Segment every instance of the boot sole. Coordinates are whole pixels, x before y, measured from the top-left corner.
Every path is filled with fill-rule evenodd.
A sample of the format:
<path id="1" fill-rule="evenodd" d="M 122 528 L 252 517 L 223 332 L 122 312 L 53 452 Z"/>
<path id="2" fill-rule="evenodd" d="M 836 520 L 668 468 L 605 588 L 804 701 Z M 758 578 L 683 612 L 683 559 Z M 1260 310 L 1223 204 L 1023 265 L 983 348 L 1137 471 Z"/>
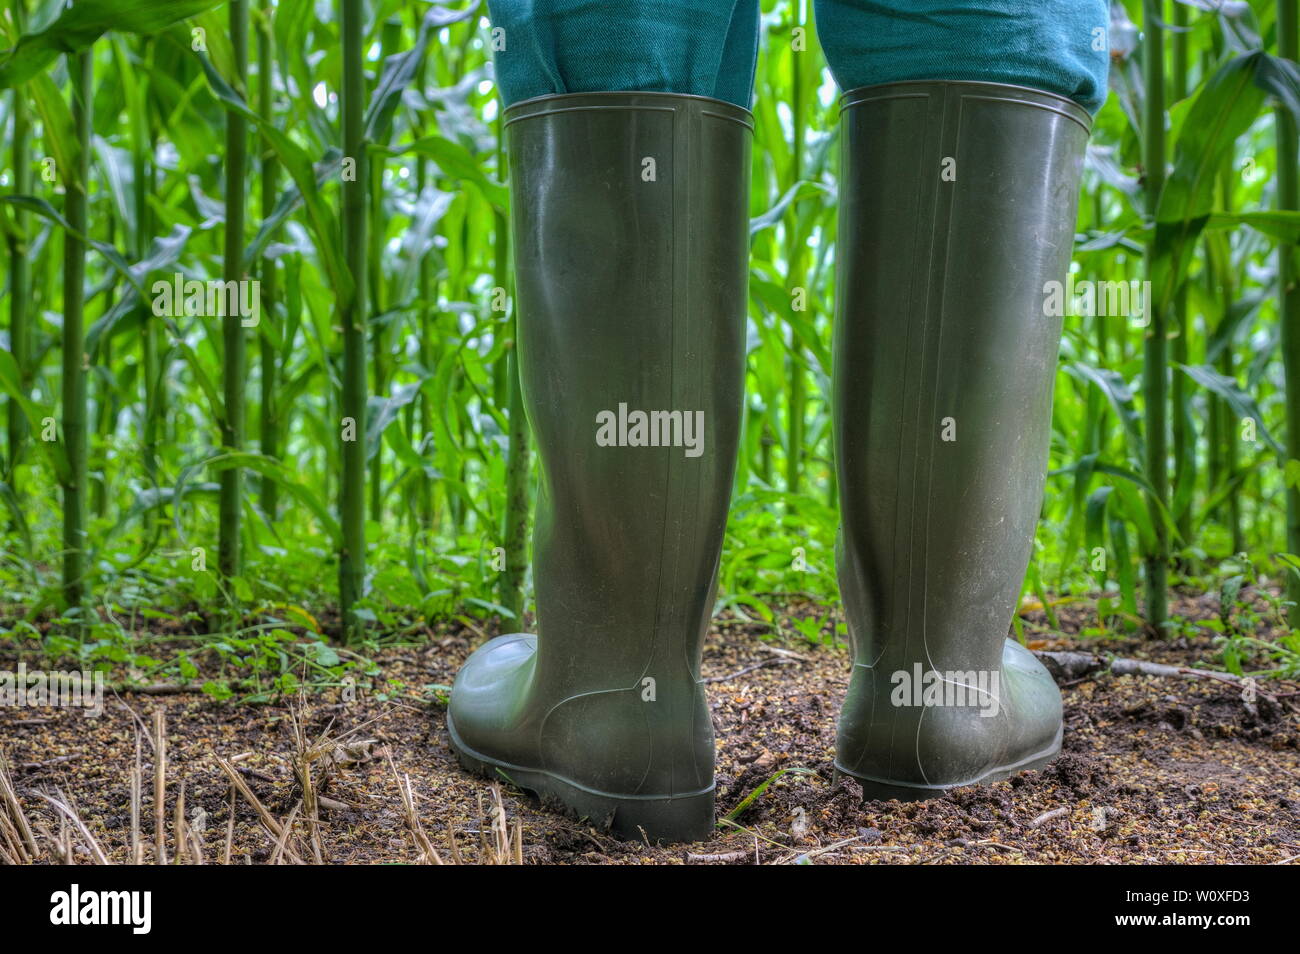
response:
<path id="1" fill-rule="evenodd" d="M 918 801 L 941 797 L 954 789 L 977 785 L 985 785 L 1006 779 L 1021 772 L 1039 769 L 1045 766 L 1058 756 L 1062 746 L 1063 726 L 1049 747 L 1010 765 L 999 766 L 974 779 L 941 785 L 923 785 L 876 778 L 856 774 L 843 769 L 836 761 L 834 775 L 836 781 L 842 775 L 852 778 L 861 785 L 864 801 L 881 800 Z"/>
<path id="2" fill-rule="evenodd" d="M 511 764 L 474 751 L 460 740 L 449 712 L 447 726 L 451 746 L 462 766 L 471 773 L 486 778 L 504 781 L 535 796 L 544 804 L 555 804 L 571 817 L 586 822 L 623 840 L 644 840 L 650 842 L 680 842 L 705 840 L 715 832 L 715 786 L 696 792 L 675 796 L 618 795 L 592 789 L 545 770 Z"/>

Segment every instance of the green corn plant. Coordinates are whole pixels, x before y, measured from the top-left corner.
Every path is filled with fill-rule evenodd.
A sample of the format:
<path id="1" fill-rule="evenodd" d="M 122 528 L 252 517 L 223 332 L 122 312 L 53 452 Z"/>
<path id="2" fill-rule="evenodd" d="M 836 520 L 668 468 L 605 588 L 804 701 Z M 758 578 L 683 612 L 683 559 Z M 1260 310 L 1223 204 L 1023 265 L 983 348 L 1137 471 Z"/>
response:
<path id="1" fill-rule="evenodd" d="M 383 261 L 388 222 L 385 206 L 385 163 L 379 154 L 372 154 L 368 167 L 370 176 L 368 196 L 370 221 L 368 225 L 368 263 L 367 268 L 372 362 L 375 393 L 381 396 L 389 395 L 394 372 L 391 366 L 391 342 L 394 337 L 391 322 L 385 312 L 386 300 Z M 378 443 L 370 460 L 369 491 L 369 516 L 374 521 L 381 521 L 384 495 L 384 465 L 383 444 Z M 402 36 L 402 24 L 399 19 L 389 18 L 381 29 L 380 55 L 386 61 L 398 54 Z"/>
<path id="2" fill-rule="evenodd" d="M 152 213 L 148 198 L 155 185 L 154 168 L 155 145 L 149 111 L 149 82 L 136 83 L 134 71 L 125 63 L 121 71 L 127 100 L 131 103 L 131 137 L 134 222 L 132 252 L 136 262 L 146 258 L 152 235 Z M 150 320 L 147 306 L 142 299 L 137 313 L 141 326 L 141 369 L 143 405 L 142 445 L 143 471 L 150 486 L 156 488 L 159 482 L 158 463 L 158 431 L 164 416 L 159 323 Z M 150 38 L 144 37 L 140 45 L 140 60 L 148 64 L 154 50 Z M 145 518 L 152 532 L 157 514 L 151 511 Z"/>
<path id="3" fill-rule="evenodd" d="M 358 639 L 364 626 L 354 607 L 364 593 L 366 557 L 365 514 L 367 383 L 366 300 L 368 160 L 364 135 L 365 85 L 363 62 L 365 27 L 362 0 L 340 0 L 340 23 L 343 83 L 341 93 L 342 143 L 344 157 L 355 163 L 355 174 L 344 179 L 341 223 L 345 260 L 352 287 L 350 295 L 341 304 L 343 362 L 341 408 L 345 428 L 351 426 L 351 434 L 344 433 L 341 452 L 340 522 L 343 534 L 340 555 L 340 603 L 349 636 Z"/>
<path id="4" fill-rule="evenodd" d="M 1172 504 L 1176 517 L 1177 530 L 1184 546 L 1194 545 L 1191 497 L 1196 477 L 1195 430 L 1191 423 L 1189 380 L 1185 375 L 1177 374 L 1170 381 L 1169 398 L 1174 468 L 1174 494 Z M 1176 105 L 1188 97 L 1189 61 L 1188 13 L 1186 5 L 1174 0 L 1172 7 L 1170 74 L 1169 96 Z M 1186 285 L 1180 285 L 1170 303 L 1169 319 L 1172 330 L 1172 360 L 1179 365 L 1187 365 L 1190 356 L 1189 341 L 1188 291 Z"/>
<path id="5" fill-rule="evenodd" d="M 1236 554 L 1246 551 L 1242 522 L 1237 426 L 1228 401 L 1216 395 L 1210 395 L 1210 435 L 1207 468 L 1207 495 L 1212 501 L 1223 500 L 1207 508 L 1207 517 L 1223 511 L 1226 517 L 1231 553 Z M 1239 309 L 1235 298 L 1236 286 L 1233 271 L 1231 235 L 1221 233 L 1207 235 L 1206 261 L 1213 288 L 1217 291 L 1218 321 L 1211 341 L 1207 342 L 1207 362 L 1215 365 L 1222 376 L 1230 380 L 1236 380 L 1236 365 L 1233 347 Z M 1220 170 L 1218 190 L 1220 208 L 1224 214 L 1232 214 L 1234 178 L 1232 155 Z"/>
<path id="6" fill-rule="evenodd" d="M 107 462 L 104 458 L 111 440 L 113 428 L 118 410 L 112 339 L 103 341 L 97 351 L 95 366 L 89 369 L 94 383 L 93 420 L 87 429 L 95 475 L 90 487 L 89 513 L 96 518 L 105 518 L 108 510 Z M 110 276 L 108 287 L 103 293 L 106 307 L 111 309 L 117 276 Z M 117 224 L 114 219 L 106 223 L 106 244 L 113 245 Z"/>
<path id="7" fill-rule="evenodd" d="M 800 343 L 797 330 L 792 325 L 791 332 L 786 468 L 786 489 L 792 494 L 800 493 L 807 404 L 807 379 L 803 364 L 804 350 Z M 802 178 L 807 116 L 805 103 L 806 89 L 802 77 L 807 51 L 795 49 L 792 35 L 790 56 L 792 79 L 791 119 L 792 133 L 789 162 L 789 189 L 797 188 Z M 804 246 L 798 223 L 799 206 L 792 204 L 786 225 L 786 281 L 788 293 L 793 297 L 799 287 L 807 294 L 807 279 L 803 272 Z M 796 21 L 791 29 L 804 29 L 803 24 Z"/>
<path id="8" fill-rule="evenodd" d="M 90 173 L 93 54 L 90 49 L 67 57 L 71 94 L 71 144 L 75 158 L 71 166 L 63 170 L 65 185 L 65 216 L 68 228 L 64 236 L 63 272 L 62 387 L 62 437 L 67 465 L 63 490 L 63 597 L 68 608 L 80 616 L 86 598 L 87 546 L 87 425 L 84 308 L 88 193 Z"/>
<path id="9" fill-rule="evenodd" d="M 74 4 L 66 5 L 54 19 L 35 32 L 22 34 L 14 45 L 0 56 L 0 88 L 14 87 L 27 81 L 52 65 L 59 55 L 85 51 L 101 36 L 111 30 L 125 33 L 150 34 L 177 22 L 219 5 L 220 0 L 79 0 Z"/>
<path id="10" fill-rule="evenodd" d="M 1147 250 L 1147 274 L 1154 298 L 1148 305 L 1150 321 L 1144 344 L 1143 395 L 1145 411 L 1146 475 L 1152 489 L 1151 519 L 1154 529 L 1154 539 L 1145 559 L 1146 583 L 1146 615 L 1149 624 L 1159 632 L 1167 617 L 1167 567 L 1169 555 L 1168 533 L 1162 516 L 1168 505 L 1168 478 L 1166 454 L 1167 396 L 1167 302 L 1154 276 L 1154 267 L 1158 253 L 1153 232 Z M 1143 124 L 1143 161 L 1148 212 L 1155 217 L 1165 176 L 1165 67 L 1163 43 L 1162 4 L 1159 0 L 1144 0 L 1143 76 L 1146 84 Z"/>
<path id="11" fill-rule="evenodd" d="M 433 251 L 431 246 L 418 260 L 416 281 L 417 307 L 416 333 L 418 337 L 418 355 L 421 371 L 425 374 L 436 365 L 436 339 L 434 323 L 434 302 L 436 279 L 433 273 Z M 417 490 L 418 531 L 427 537 L 433 533 L 435 526 L 435 497 L 433 480 L 425 479 L 419 483 Z M 433 399 L 428 390 L 422 387 L 418 399 L 419 426 L 418 431 L 418 442 L 422 451 L 427 454 L 435 438 Z M 415 160 L 415 193 L 418 201 L 424 201 L 431 188 L 431 159 L 418 155 Z M 421 66 L 421 86 L 427 88 L 433 80 L 430 58 L 426 57 Z M 412 12 L 417 30 L 420 22 L 418 12 Z M 424 131 L 422 123 L 418 131 L 422 138 Z"/>
<path id="12" fill-rule="evenodd" d="M 1288 472 L 1287 503 L 1287 546 L 1290 553 L 1300 553 L 1300 473 L 1295 473 L 1300 467 L 1300 290 L 1293 243 L 1281 242 L 1278 247 L 1279 314 L 1281 325 L 1283 362 L 1286 379 L 1286 422 L 1288 446 L 1285 465 Z M 1277 205 L 1281 212 L 1300 211 L 1300 185 L 1297 178 L 1297 143 L 1298 137 L 1296 116 L 1286 104 L 1280 104 L 1275 112 L 1278 174 Z M 1279 0 L 1277 26 L 1278 56 L 1295 63 L 1298 57 L 1297 36 L 1297 0 Z M 1300 576 L 1293 572 L 1288 575 L 1288 599 L 1300 606 Z"/>
<path id="13" fill-rule="evenodd" d="M 270 330 L 274 319 L 273 311 L 279 299 L 278 273 L 276 259 L 262 258 L 258 272 L 261 291 L 261 309 L 265 324 L 259 339 L 260 385 L 259 448 L 262 455 L 272 459 L 280 458 L 282 415 L 286 409 L 281 406 L 279 394 L 282 385 L 277 340 Z M 273 5 L 271 0 L 263 0 L 257 22 L 258 112 L 265 117 L 273 117 L 276 91 L 276 76 L 274 60 Z M 273 149 L 265 148 L 261 152 L 260 171 L 260 206 L 263 223 L 271 220 L 275 213 L 279 186 L 279 163 Z M 259 483 L 259 496 L 262 511 L 273 523 L 279 514 L 279 484 L 273 479 L 264 476 Z"/>
<path id="14" fill-rule="evenodd" d="M 18 378 L 17 384 L 25 395 L 29 383 L 30 335 L 28 311 L 30 288 L 28 221 L 25 213 L 18 211 L 13 215 L 13 232 L 8 236 L 9 268 L 9 323 L 10 348 Z M 13 192 L 23 196 L 30 192 L 30 170 L 28 154 L 29 123 L 25 92 L 16 88 L 12 94 L 11 117 L 11 153 L 13 176 Z M 17 468 L 21 459 L 28 428 L 23 411 L 16 400 L 11 400 L 7 409 L 7 461 L 3 476 L 15 493 L 18 489 Z M 15 27 L 21 31 L 24 20 L 25 0 L 19 0 L 12 6 Z"/>
<path id="15" fill-rule="evenodd" d="M 230 288 L 244 280 L 244 230 L 246 193 L 247 121 L 241 114 L 231 111 L 226 117 L 224 278 Z M 222 442 L 224 448 L 237 453 L 243 450 L 245 430 L 245 383 L 247 363 L 246 344 L 243 315 L 227 314 L 223 320 L 223 395 Z M 222 469 L 220 476 L 220 521 L 219 566 L 223 576 L 232 577 L 241 573 L 240 536 L 243 488 L 242 473 L 238 465 Z M 247 88 L 248 72 L 248 0 L 231 0 L 229 7 L 229 26 L 236 95 L 243 97 Z"/>

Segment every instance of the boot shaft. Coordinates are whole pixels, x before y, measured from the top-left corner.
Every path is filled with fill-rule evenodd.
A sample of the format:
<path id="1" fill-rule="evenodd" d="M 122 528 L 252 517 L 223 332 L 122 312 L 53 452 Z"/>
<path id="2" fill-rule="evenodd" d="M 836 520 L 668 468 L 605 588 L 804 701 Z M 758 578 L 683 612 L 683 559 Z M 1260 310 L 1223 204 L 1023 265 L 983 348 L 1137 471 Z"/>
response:
<path id="1" fill-rule="evenodd" d="M 954 668 L 995 669 L 1028 559 L 1046 473 L 1052 393 L 1062 321 L 1045 310 L 1045 283 L 1064 279 L 1070 260 L 1088 119 L 1082 108 L 1051 94 L 978 83 L 902 83 L 846 93 L 843 102 L 843 151 L 834 358 L 836 459 L 841 492 L 845 598 L 859 661 L 909 667 L 924 649 L 939 666 L 955 642 Z"/>
<path id="2" fill-rule="evenodd" d="M 1051 94 L 983 83 L 926 82 L 893 84 L 849 92 L 842 100 L 842 161 L 834 350 L 834 424 L 842 519 L 837 561 L 854 662 L 837 741 L 837 765 L 882 797 L 927 797 L 953 785 L 995 778 L 1050 757 L 1059 746 L 1060 693 L 1030 654 L 1005 639 L 1029 558 L 1044 486 L 1061 318 L 1046 306 L 1048 282 L 1064 280 L 1069 264 L 1089 117 L 1079 106 Z"/>
<path id="3" fill-rule="evenodd" d="M 740 434 L 747 306 L 748 182 L 752 124 L 747 111 L 720 101 L 671 94 L 607 93 L 548 97 L 512 106 L 505 114 L 510 160 L 518 310 L 517 343 L 524 402 L 535 437 L 541 476 L 533 554 L 539 635 L 502 636 L 477 651 L 457 676 L 447 721 L 462 762 L 477 771 L 499 771 L 625 837 L 700 838 L 713 826 L 713 733 L 699 665 L 711 611 Z"/>
<path id="4" fill-rule="evenodd" d="M 669 692 L 698 678 L 700 645 L 709 616 L 739 440 L 742 401 L 747 272 L 747 188 L 751 127 L 746 110 L 699 97 L 635 93 L 552 96 L 513 107 L 506 115 L 512 174 L 520 365 L 525 402 L 537 444 L 542 483 L 536 524 L 534 563 L 541 646 L 539 675 L 563 685 L 565 692 L 593 691 L 655 678 Z M 581 665 L 545 648 L 550 636 L 583 641 Z"/>

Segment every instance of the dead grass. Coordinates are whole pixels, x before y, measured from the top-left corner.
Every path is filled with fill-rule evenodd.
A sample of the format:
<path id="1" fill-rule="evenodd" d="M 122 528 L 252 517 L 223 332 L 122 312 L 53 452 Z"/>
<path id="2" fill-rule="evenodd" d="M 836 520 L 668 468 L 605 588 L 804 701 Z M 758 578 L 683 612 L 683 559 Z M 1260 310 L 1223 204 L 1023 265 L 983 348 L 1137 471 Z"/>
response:
<path id="1" fill-rule="evenodd" d="M 436 849 L 421 819 L 418 797 L 407 774 L 400 773 L 387 746 L 374 753 L 377 740 L 360 738 L 368 722 L 335 736 L 332 721 L 314 737 L 307 729 L 307 701 L 300 697 L 289 709 L 294 745 L 290 760 L 298 798 L 283 817 L 273 812 L 248 784 L 238 766 L 250 753 L 211 758 L 229 783 L 227 823 L 219 850 L 187 816 L 186 781 L 171 782 L 167 752 L 167 717 L 164 708 L 154 709 L 151 736 L 145 737 L 154 752 L 152 805 L 142 805 L 142 721 L 135 717 L 135 759 L 124 780 L 128 791 L 130 828 L 128 863 L 143 864 L 147 859 L 140 823 L 147 807 L 152 809 L 154 836 L 151 861 L 155 864 L 252 864 L 252 854 L 234 850 L 238 802 L 253 813 L 271 848 L 265 864 L 328 864 L 332 860 L 319 815 L 322 804 L 341 809 L 348 805 L 320 794 L 342 767 L 382 755 L 397 791 L 401 816 L 415 852 L 414 864 L 524 864 L 523 829 L 519 822 L 509 823 L 500 785 L 489 786 L 489 807 L 479 799 L 479 815 L 489 823 L 479 828 L 477 850 L 468 857 L 448 828 L 443 852 Z M 0 749 L 0 862 L 8 864 L 114 864 L 73 800 L 57 788 L 52 791 L 36 790 L 32 794 L 50 810 L 41 818 L 22 804 L 5 753 Z M 170 833 L 166 822 L 169 791 L 173 791 Z"/>

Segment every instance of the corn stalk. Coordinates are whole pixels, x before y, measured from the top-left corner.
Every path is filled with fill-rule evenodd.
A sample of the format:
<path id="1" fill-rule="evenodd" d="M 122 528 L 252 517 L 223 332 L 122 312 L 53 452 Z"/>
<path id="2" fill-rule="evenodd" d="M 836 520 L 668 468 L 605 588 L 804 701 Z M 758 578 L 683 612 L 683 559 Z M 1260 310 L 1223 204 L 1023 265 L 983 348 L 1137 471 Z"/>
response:
<path id="1" fill-rule="evenodd" d="M 345 263 L 353 285 L 351 296 L 340 305 L 343 328 L 343 372 L 341 410 L 345 420 L 342 444 L 342 482 L 340 498 L 340 522 L 342 530 L 342 546 L 340 556 L 340 602 L 348 637 L 359 638 L 363 626 L 354 611 L 356 602 L 363 596 L 365 573 L 365 519 L 367 376 L 366 303 L 368 163 L 364 138 L 365 91 L 363 53 L 365 29 L 362 0 L 341 0 L 340 28 L 343 51 L 342 124 L 343 156 L 355 163 L 354 174 L 343 178 L 342 225 Z"/>
<path id="2" fill-rule="evenodd" d="M 63 275 L 62 383 L 63 437 L 67 466 L 63 490 L 63 596 L 68 609 L 81 613 L 86 594 L 87 428 L 85 326 L 84 322 L 87 209 L 90 170 L 93 51 L 89 49 L 68 57 L 68 70 L 71 86 L 74 162 L 73 168 L 64 170 L 65 212 L 68 228 L 64 238 Z"/>
<path id="3" fill-rule="evenodd" d="M 1279 315 L 1282 331 L 1282 351 L 1286 382 L 1287 466 L 1300 459 L 1300 289 L 1294 243 L 1278 242 Z M 1296 118 L 1286 105 L 1279 104 L 1275 112 L 1278 171 L 1277 205 L 1283 211 L 1300 210 L 1300 187 L 1298 183 L 1297 154 L 1298 138 Z M 1279 56 L 1294 62 L 1298 59 L 1297 34 L 1297 0 L 1279 0 L 1277 30 Z M 1300 555 L 1300 485 L 1292 478 L 1287 488 L 1287 546 L 1290 553 Z M 1300 606 L 1300 576 L 1293 567 L 1288 579 L 1288 599 Z M 1292 611 L 1293 624 L 1298 615 Z"/>
<path id="4" fill-rule="evenodd" d="M 1152 490 L 1150 507 L 1154 541 L 1145 558 L 1146 582 L 1146 622 L 1159 632 L 1167 617 L 1167 571 L 1169 543 L 1163 515 L 1168 503 L 1167 441 L 1167 319 L 1166 304 L 1154 279 L 1155 263 L 1158 254 L 1154 227 L 1146 249 L 1146 267 L 1154 300 L 1149 303 L 1150 324 L 1146 332 L 1142 381 L 1145 410 L 1145 470 Z M 1144 0 L 1143 74 L 1145 81 L 1145 99 L 1143 119 L 1143 159 L 1147 211 L 1155 217 L 1165 176 L 1165 83 L 1161 0 Z"/>
<path id="5" fill-rule="evenodd" d="M 226 211 L 223 274 L 228 287 L 245 279 L 243 264 L 248 126 L 246 117 L 230 110 L 227 114 L 225 172 Z M 245 332 L 242 315 L 226 314 L 223 320 L 223 356 L 224 416 L 222 422 L 222 444 L 229 451 L 243 451 L 245 428 L 245 382 L 247 367 Z M 220 522 L 219 565 L 221 573 L 227 577 L 240 575 L 240 534 L 243 482 L 241 469 L 237 466 L 223 469 L 220 474 Z M 235 68 L 234 85 L 241 98 L 246 96 L 248 72 L 248 0 L 231 0 L 229 8 L 229 29 Z"/>

